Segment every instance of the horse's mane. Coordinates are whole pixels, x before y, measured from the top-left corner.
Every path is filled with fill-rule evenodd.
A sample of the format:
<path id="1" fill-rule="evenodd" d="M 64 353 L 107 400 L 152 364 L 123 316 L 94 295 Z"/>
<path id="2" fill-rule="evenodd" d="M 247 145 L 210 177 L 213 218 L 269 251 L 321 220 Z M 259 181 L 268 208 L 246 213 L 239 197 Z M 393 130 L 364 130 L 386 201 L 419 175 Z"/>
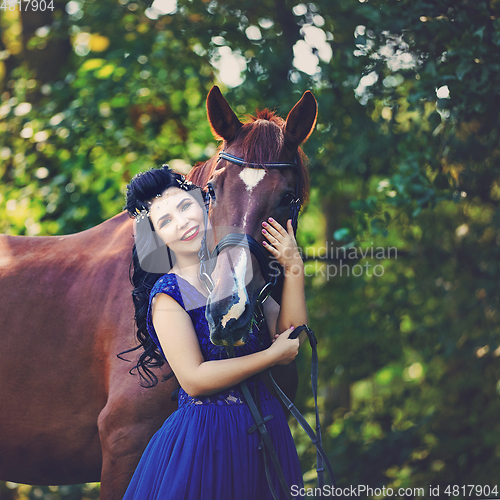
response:
<path id="1" fill-rule="evenodd" d="M 284 133 L 285 121 L 270 109 L 256 110 L 256 116 L 248 115 L 233 141 L 233 145 L 238 145 L 240 156 L 246 160 L 260 164 L 273 161 L 280 157 L 284 145 Z M 219 152 L 225 147 L 226 142 L 224 140 L 219 146 L 216 154 L 206 162 L 201 162 L 195 165 L 186 177 L 196 185 L 205 188 L 207 183 L 212 176 L 216 167 Z M 307 203 L 310 186 L 309 175 L 306 165 L 307 157 L 299 146 L 297 158 L 299 181 L 299 195 L 303 206 Z"/>

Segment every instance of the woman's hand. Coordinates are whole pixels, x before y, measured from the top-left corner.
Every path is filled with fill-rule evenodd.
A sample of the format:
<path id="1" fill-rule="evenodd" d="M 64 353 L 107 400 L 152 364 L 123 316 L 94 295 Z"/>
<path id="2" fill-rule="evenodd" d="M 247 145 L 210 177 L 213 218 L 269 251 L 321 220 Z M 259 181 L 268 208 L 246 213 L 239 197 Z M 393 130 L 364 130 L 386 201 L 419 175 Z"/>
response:
<path id="1" fill-rule="evenodd" d="M 303 271 L 303 262 L 298 249 L 293 230 L 291 219 L 287 220 L 287 231 L 276 221 L 270 217 L 267 222 L 263 220 L 262 225 L 263 227 L 262 232 L 264 236 L 268 241 L 263 241 L 263 245 L 275 258 L 282 267 L 287 275 L 290 271 L 294 276 Z"/>
<path id="2" fill-rule="evenodd" d="M 294 339 L 289 339 L 290 334 L 294 331 L 294 327 L 292 326 L 281 334 L 277 334 L 272 342 L 272 344 L 268 349 L 269 353 L 273 358 L 273 365 L 287 365 L 294 360 L 298 353 L 300 343 L 298 338 Z"/>

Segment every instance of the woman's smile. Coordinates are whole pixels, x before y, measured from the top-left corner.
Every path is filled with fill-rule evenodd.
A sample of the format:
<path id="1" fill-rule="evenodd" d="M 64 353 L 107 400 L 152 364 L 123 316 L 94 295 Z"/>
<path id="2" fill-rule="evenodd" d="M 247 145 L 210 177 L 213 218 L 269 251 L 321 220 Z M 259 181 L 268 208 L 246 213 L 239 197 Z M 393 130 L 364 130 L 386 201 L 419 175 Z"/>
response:
<path id="1" fill-rule="evenodd" d="M 184 234 L 181 238 L 181 241 L 188 241 L 194 239 L 199 233 L 199 225 L 193 227 L 185 233 Z"/>

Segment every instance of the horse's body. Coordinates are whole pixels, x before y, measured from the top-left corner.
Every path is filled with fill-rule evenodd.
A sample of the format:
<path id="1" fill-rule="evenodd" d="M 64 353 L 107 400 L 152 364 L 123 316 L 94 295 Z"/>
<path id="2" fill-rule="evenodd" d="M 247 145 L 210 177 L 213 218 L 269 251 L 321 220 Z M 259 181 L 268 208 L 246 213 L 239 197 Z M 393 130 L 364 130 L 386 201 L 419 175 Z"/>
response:
<path id="1" fill-rule="evenodd" d="M 131 286 L 128 276 L 133 241 L 131 220 L 123 213 L 94 228 L 74 235 L 55 237 L 28 237 L 0 236 L 0 289 L 4 292 L 0 307 L 2 348 L 0 352 L 0 398 L 2 410 L 0 429 L 0 475 L 2 479 L 31 484 L 63 484 L 102 480 L 102 498 L 119 498 L 148 439 L 175 408 L 170 396 L 176 385 L 175 378 L 152 389 L 141 389 L 137 378 L 128 374 L 131 364 L 118 359 L 116 354 L 135 345 Z"/>
<path id="2" fill-rule="evenodd" d="M 0 289 L 4 293 L 0 302 L 0 399 L 2 411 L 0 425 L 0 479 L 31 484 L 66 484 L 101 481 L 101 500 L 120 500 L 141 455 L 150 438 L 176 406 L 169 396 L 178 385 L 174 377 L 149 389 L 141 388 L 137 377 L 127 373 L 133 365 L 118 358 L 117 354 L 136 345 L 129 271 L 133 241 L 132 221 L 122 213 L 96 227 L 74 235 L 55 237 L 20 237 L 0 235 Z M 215 158 L 191 171 L 191 179 L 200 186 L 223 173 L 229 186 L 239 175 L 239 169 L 219 169 Z M 227 136 L 226 123 L 219 115 L 218 105 L 226 112 L 226 104 L 217 88 L 212 95 L 212 112 L 209 99 L 209 119 L 214 130 L 232 148 L 238 147 L 238 142 Z M 227 191 L 211 209 L 210 220 L 235 225 L 236 206 Z M 257 238 L 259 219 L 273 212 L 273 204 L 266 200 L 264 209 L 256 212 L 248 208 L 241 232 L 253 231 Z M 222 296 L 241 278 L 218 264 L 215 295 Z M 295 365 L 283 368 L 279 382 L 289 395 L 294 395 L 297 384 Z M 281 177 L 272 174 L 272 184 L 261 183 L 259 189 L 281 190 L 296 181 L 293 172 Z M 264 282 L 254 262 L 255 274 L 249 286 L 250 310 L 257 290 Z M 307 133 L 298 136 L 291 148 L 273 148 L 291 157 L 314 124 L 306 119 Z M 227 312 L 212 306 L 211 317 L 216 326 Z M 235 317 L 224 333 L 231 339 L 231 324 L 248 320 L 248 312 L 243 319 Z M 171 371 L 166 363 L 157 374 L 159 379 Z M 133 352 L 124 356 L 135 362 L 137 355 Z M 286 210 L 278 211 L 282 224 Z M 295 113 L 292 126 L 302 113 Z M 255 259 L 248 256 L 248 266 Z"/>

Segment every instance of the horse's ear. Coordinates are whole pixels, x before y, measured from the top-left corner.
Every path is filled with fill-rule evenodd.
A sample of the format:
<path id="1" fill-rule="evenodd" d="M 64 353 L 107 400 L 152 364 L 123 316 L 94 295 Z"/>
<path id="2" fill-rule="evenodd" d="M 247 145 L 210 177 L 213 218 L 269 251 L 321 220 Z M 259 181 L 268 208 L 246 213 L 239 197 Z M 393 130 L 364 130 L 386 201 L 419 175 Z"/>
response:
<path id="1" fill-rule="evenodd" d="M 317 103 L 311 91 L 306 91 L 301 98 L 289 113 L 286 120 L 284 139 L 287 146 L 293 149 L 297 147 L 309 137 L 315 126 L 317 115 Z"/>
<path id="2" fill-rule="evenodd" d="M 228 142 L 232 140 L 242 125 L 242 124 L 237 117 L 221 93 L 219 87 L 215 86 L 210 90 L 207 99 L 207 106 L 208 118 L 213 134 L 218 139 L 224 139 Z"/>

